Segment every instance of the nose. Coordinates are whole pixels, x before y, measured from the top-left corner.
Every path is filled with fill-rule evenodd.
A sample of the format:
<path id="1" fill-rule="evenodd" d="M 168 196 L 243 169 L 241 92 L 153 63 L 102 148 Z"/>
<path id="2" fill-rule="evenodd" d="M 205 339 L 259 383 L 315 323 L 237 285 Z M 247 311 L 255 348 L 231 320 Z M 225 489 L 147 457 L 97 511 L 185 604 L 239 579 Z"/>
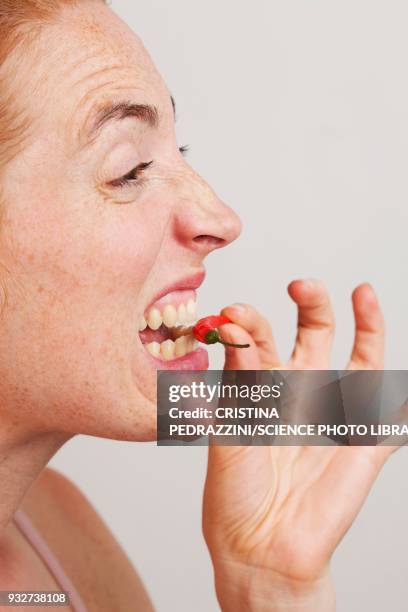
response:
<path id="1" fill-rule="evenodd" d="M 241 232 L 242 226 L 240 218 L 229 206 L 222 202 L 207 183 L 196 173 L 190 169 L 188 183 L 183 185 L 175 217 L 175 231 L 177 240 L 203 257 L 212 251 L 226 246 L 236 239 Z"/>

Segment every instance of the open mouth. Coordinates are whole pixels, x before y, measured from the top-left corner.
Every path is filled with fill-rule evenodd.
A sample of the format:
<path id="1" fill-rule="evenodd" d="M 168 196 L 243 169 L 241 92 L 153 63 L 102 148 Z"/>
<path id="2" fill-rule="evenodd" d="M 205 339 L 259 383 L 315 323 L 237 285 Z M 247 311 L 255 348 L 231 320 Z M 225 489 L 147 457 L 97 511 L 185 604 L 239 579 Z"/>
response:
<path id="1" fill-rule="evenodd" d="M 169 293 L 153 304 L 146 311 L 139 324 L 139 336 L 146 350 L 156 359 L 168 361 L 183 357 L 197 349 L 198 344 L 191 332 L 192 327 L 197 317 L 196 299 L 195 290 L 182 290 Z"/>

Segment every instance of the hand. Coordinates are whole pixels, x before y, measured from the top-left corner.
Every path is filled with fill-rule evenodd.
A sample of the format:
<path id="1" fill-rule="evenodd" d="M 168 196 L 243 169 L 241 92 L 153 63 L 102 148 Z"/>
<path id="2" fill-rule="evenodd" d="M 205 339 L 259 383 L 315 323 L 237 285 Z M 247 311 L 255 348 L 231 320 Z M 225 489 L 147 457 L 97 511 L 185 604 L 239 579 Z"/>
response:
<path id="1" fill-rule="evenodd" d="M 287 447 L 232 447 L 209 446 L 209 460 L 204 496 L 203 531 L 214 565 L 217 594 L 223 610 L 308 610 L 329 612 L 335 605 L 329 570 L 330 559 L 336 547 L 354 520 L 383 464 L 395 447 L 371 447 Z M 288 364 L 282 365 L 277 352 L 269 324 L 249 305 L 229 306 L 221 312 L 234 322 L 221 327 L 222 338 L 230 342 L 252 344 L 248 349 L 226 348 L 226 369 L 328 369 L 334 329 L 334 317 L 327 292 L 318 281 L 293 281 L 287 290 L 298 307 L 298 330 L 295 346 Z M 352 300 L 355 319 L 355 339 L 347 369 L 382 369 L 384 350 L 384 321 L 377 299 L 370 285 L 364 284 L 354 290 Z"/>

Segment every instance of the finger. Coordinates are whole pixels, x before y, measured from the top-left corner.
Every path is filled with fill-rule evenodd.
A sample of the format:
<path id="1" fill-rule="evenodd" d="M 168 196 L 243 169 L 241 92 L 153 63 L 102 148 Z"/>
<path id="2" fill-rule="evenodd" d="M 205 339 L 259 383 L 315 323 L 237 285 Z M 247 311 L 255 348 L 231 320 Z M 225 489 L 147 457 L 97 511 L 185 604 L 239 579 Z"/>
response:
<path id="1" fill-rule="evenodd" d="M 249 348 L 236 348 L 225 345 L 225 364 L 224 368 L 227 370 L 261 370 L 261 365 L 258 350 L 252 338 L 246 330 L 234 324 L 226 324 L 219 327 L 221 337 L 224 341 L 237 344 L 249 344 Z"/>
<path id="2" fill-rule="evenodd" d="M 353 292 L 352 297 L 352 301 L 356 328 L 353 349 L 347 369 L 382 369 L 384 364 L 384 345 L 385 327 L 383 315 L 380 308 L 378 300 L 373 289 L 369 283 L 364 283 L 356 288 Z"/>
<path id="3" fill-rule="evenodd" d="M 292 281 L 289 285 L 287 290 L 291 298 L 298 305 L 298 328 L 295 346 L 290 359 L 291 366 L 300 369 L 308 368 L 319 369 L 326 369 L 329 365 L 335 325 L 333 311 L 328 293 L 323 284 L 314 279 Z"/>
<path id="4" fill-rule="evenodd" d="M 233 322 L 245 330 L 251 337 L 252 344 L 255 344 L 259 353 L 260 367 L 264 369 L 279 367 L 280 361 L 273 336 L 271 327 L 268 321 L 256 311 L 256 309 L 247 304 L 234 304 L 224 308 L 221 312 L 222 315 L 226 316 Z"/>

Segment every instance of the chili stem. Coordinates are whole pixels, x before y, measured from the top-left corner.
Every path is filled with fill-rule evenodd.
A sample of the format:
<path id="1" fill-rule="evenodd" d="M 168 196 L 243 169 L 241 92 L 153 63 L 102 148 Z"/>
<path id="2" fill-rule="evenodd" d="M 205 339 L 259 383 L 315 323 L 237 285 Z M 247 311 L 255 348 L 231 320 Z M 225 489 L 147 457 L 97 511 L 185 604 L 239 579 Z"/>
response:
<path id="1" fill-rule="evenodd" d="M 237 348 L 247 348 L 251 345 L 249 344 L 237 344 L 224 341 L 223 341 L 220 337 L 219 342 L 226 346 L 229 346 Z"/>

